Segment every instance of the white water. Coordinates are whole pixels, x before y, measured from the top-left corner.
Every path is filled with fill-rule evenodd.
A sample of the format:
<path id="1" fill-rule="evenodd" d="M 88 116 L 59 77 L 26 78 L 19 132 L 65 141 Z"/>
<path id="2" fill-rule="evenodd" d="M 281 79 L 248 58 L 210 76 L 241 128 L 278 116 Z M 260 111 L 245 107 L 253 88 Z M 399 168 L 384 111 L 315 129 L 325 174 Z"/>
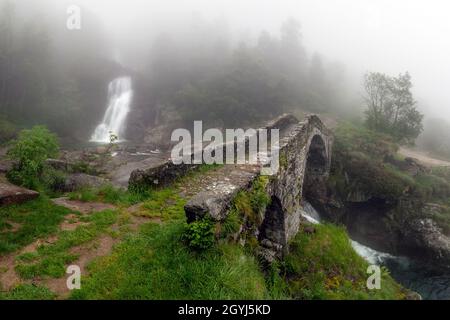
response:
<path id="1" fill-rule="evenodd" d="M 356 253 L 362 257 L 368 262 L 371 264 L 377 265 L 381 264 L 388 259 L 395 259 L 396 257 L 388 253 L 381 252 L 373 249 L 353 240 L 351 240 L 351 244 Z"/>
<path id="2" fill-rule="evenodd" d="M 318 213 L 314 208 L 309 202 L 305 201 L 303 206 L 303 210 L 301 211 L 301 215 L 309 222 L 313 224 L 320 224 L 320 217 Z"/>
<path id="3" fill-rule="evenodd" d="M 359 255 L 367 261 L 372 264 L 380 264 L 387 259 L 391 259 L 396 258 L 388 253 L 381 252 L 361 244 L 358 242 L 350 239 L 351 244 L 353 248 L 356 252 Z M 301 215 L 309 222 L 315 224 L 320 224 L 320 216 L 313 206 L 308 202 L 305 201 Z"/>
<path id="4" fill-rule="evenodd" d="M 131 77 L 119 77 L 109 83 L 108 90 L 108 105 L 102 121 L 96 128 L 89 141 L 95 142 L 106 143 L 110 142 L 111 135 L 116 135 L 119 141 L 123 139 L 124 130 L 125 130 L 126 119 L 129 112 L 133 93 L 131 86 Z"/>
<path id="5" fill-rule="evenodd" d="M 387 266 L 393 277 L 400 283 L 406 287 L 419 293 L 425 299 L 450 299 L 450 276 L 446 273 L 436 273 L 436 271 L 426 265 L 416 263 L 406 257 L 396 256 L 375 250 L 351 239 L 349 240 L 356 253 L 366 260 L 369 264 Z M 311 204 L 305 202 L 304 207 L 301 213 L 308 221 L 314 224 L 320 224 L 320 217 L 318 213 Z"/>

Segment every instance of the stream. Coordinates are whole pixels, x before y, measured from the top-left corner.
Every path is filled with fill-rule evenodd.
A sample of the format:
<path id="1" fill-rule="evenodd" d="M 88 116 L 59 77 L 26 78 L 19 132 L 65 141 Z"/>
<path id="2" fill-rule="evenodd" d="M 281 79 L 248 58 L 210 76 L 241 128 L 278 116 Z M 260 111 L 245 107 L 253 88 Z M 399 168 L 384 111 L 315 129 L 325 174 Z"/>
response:
<path id="1" fill-rule="evenodd" d="M 406 257 L 395 256 L 388 253 L 378 251 L 351 239 L 351 245 L 358 254 L 371 264 L 375 264 L 384 266 L 389 270 L 392 277 L 403 286 L 420 294 L 423 299 L 428 300 L 443 300 L 450 299 L 450 274 L 443 272 L 439 273 L 432 269 L 428 266 L 414 261 Z M 314 209 L 310 203 L 305 202 L 302 216 L 308 221 L 314 224 L 319 224 L 321 220 L 319 213 Z"/>

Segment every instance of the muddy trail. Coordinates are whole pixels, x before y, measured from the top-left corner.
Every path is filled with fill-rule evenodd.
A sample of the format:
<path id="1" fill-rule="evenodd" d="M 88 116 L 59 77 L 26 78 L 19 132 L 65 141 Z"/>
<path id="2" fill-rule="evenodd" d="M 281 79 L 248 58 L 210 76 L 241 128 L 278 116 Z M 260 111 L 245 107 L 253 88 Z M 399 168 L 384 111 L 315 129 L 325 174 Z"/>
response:
<path id="1" fill-rule="evenodd" d="M 77 200 L 71 200 L 67 197 L 59 197 L 51 200 L 54 205 L 66 208 L 71 212 L 64 216 L 64 220 L 59 224 L 57 232 L 49 236 L 40 238 L 14 252 L 0 256 L 0 290 L 6 293 L 23 284 L 28 284 L 46 287 L 54 293 L 57 299 L 67 299 L 71 293 L 67 286 L 67 279 L 69 274 L 60 277 L 44 276 L 40 275 L 31 277 L 21 275 L 20 269 L 25 257 L 36 257 L 41 252 L 56 245 L 68 235 L 76 233 L 92 227 L 93 222 L 88 219 L 96 214 L 109 211 L 117 212 L 117 218 L 115 222 L 99 232 L 91 239 L 81 244 L 68 247 L 61 254 L 74 255 L 76 259 L 65 265 L 65 269 L 70 265 L 76 265 L 80 267 L 82 278 L 89 275 L 88 265 L 97 258 L 109 255 L 114 250 L 114 246 L 121 242 L 125 236 L 139 232 L 140 226 L 147 223 L 153 223 L 164 224 L 164 218 L 151 214 L 145 205 L 145 201 L 128 206 L 99 202 L 85 202 Z M 210 191 L 219 188 L 223 188 L 223 181 L 229 181 L 233 179 L 233 172 L 245 169 L 234 165 L 218 166 L 205 172 L 194 172 L 190 176 L 180 180 L 173 187 L 180 198 L 186 201 L 194 195 L 204 190 Z M 8 232 L 12 233 L 19 232 L 22 226 L 13 222 Z M 168 198 L 159 206 L 172 205 L 173 199 Z"/>

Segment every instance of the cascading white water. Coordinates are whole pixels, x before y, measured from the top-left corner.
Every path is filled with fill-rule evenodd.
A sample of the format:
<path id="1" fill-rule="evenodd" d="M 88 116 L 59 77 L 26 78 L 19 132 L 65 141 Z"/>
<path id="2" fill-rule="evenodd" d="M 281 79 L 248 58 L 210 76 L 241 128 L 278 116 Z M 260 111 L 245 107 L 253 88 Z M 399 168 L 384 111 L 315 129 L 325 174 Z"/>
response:
<path id="1" fill-rule="evenodd" d="M 90 141 L 94 142 L 109 143 L 112 135 L 116 135 L 119 140 L 123 140 L 123 136 L 125 127 L 126 119 L 129 112 L 133 93 L 130 77 L 119 77 L 109 83 L 108 90 L 108 106 L 101 123 L 96 128 L 91 137 Z"/>
<path id="2" fill-rule="evenodd" d="M 373 249 L 369 247 L 365 246 L 358 242 L 350 239 L 351 244 L 353 248 L 357 253 L 359 255 L 364 258 L 367 262 L 374 264 L 380 264 L 387 259 L 392 259 L 397 258 L 387 253 L 381 252 Z M 310 203 L 304 200 L 303 208 L 304 209 L 300 212 L 302 216 L 306 218 L 307 221 L 314 224 L 320 224 L 321 222 L 320 215 Z"/>
<path id="3" fill-rule="evenodd" d="M 435 269 L 424 264 L 415 262 L 404 256 L 395 256 L 388 253 L 377 251 L 358 242 L 350 239 L 350 243 L 357 254 L 366 260 L 369 264 L 382 265 L 387 266 L 393 277 L 404 286 L 419 293 L 424 299 L 450 299 L 450 276 L 445 270 L 437 273 Z M 301 215 L 307 219 L 310 223 L 317 224 L 321 223 L 319 214 L 311 204 L 305 201 L 303 206 L 303 210 L 300 211 Z"/>

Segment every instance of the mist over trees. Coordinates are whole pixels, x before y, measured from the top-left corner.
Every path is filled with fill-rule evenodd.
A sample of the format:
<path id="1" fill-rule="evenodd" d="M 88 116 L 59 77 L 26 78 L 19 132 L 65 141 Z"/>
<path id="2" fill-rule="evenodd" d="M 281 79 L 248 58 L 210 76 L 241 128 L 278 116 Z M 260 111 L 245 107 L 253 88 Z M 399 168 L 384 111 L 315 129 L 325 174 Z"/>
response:
<path id="1" fill-rule="evenodd" d="M 364 82 L 365 95 L 364 99 L 367 107 L 366 114 L 366 124 L 371 129 L 389 134 L 401 142 L 413 143 L 423 129 L 422 121 L 423 115 L 416 109 L 416 102 L 413 97 L 411 90 L 412 86 L 411 77 L 408 72 L 401 74 L 397 77 L 391 77 L 381 73 L 373 72 L 365 75 Z"/>
<path id="2" fill-rule="evenodd" d="M 94 124 L 97 116 L 104 112 L 105 96 L 105 85 L 121 67 L 106 59 L 103 51 L 105 47 L 103 37 L 94 17 L 86 11 L 85 20 L 86 26 L 93 26 L 87 30 L 71 34 L 64 28 L 54 26 L 62 22 L 50 11 L 45 15 L 40 11 L 27 13 L 31 8 L 16 5 L 15 1 L 0 1 L 0 115 L 3 119 L 20 127 L 28 127 L 35 124 L 45 124 L 63 136 L 78 135 L 87 127 Z"/>
<path id="3" fill-rule="evenodd" d="M 128 131 L 131 138 L 139 138 L 145 127 L 157 125 L 168 109 L 186 123 L 190 123 L 194 120 L 202 120 L 211 126 L 243 126 L 267 119 L 284 112 L 299 109 L 315 112 L 325 112 L 344 104 L 339 94 L 341 82 L 332 81 L 335 77 L 343 77 L 343 69 L 328 68 L 328 63 L 317 53 L 309 56 L 303 43 L 301 25 L 296 19 L 287 19 L 281 26 L 277 35 L 262 30 L 257 39 L 235 42 L 226 22 L 208 21 L 194 15 L 187 24 L 177 29 L 167 28 L 148 39 L 144 45 L 136 45 L 135 49 L 143 51 L 141 61 L 122 65 L 114 57 L 116 51 L 123 48 L 114 48 L 115 43 L 108 36 L 97 17 L 83 7 L 83 28 L 78 31 L 70 31 L 65 28 L 64 16 L 59 16 L 44 6 L 35 13 L 26 15 L 22 13 L 32 9 L 10 1 L 0 1 L 2 9 L 0 13 L 0 113 L 4 121 L 20 127 L 28 127 L 35 124 L 45 124 L 62 136 L 85 140 L 101 117 L 106 105 L 106 90 L 108 83 L 116 77 L 127 74 L 132 76 L 135 95 L 132 114 L 129 120 Z"/>
<path id="4" fill-rule="evenodd" d="M 431 152 L 435 155 L 446 158 L 450 158 L 450 139 L 447 137 L 450 137 L 450 123 L 444 119 L 434 118 L 430 118 L 424 120 L 424 129 L 423 133 L 419 136 L 417 140 L 417 145 L 422 149 Z"/>

